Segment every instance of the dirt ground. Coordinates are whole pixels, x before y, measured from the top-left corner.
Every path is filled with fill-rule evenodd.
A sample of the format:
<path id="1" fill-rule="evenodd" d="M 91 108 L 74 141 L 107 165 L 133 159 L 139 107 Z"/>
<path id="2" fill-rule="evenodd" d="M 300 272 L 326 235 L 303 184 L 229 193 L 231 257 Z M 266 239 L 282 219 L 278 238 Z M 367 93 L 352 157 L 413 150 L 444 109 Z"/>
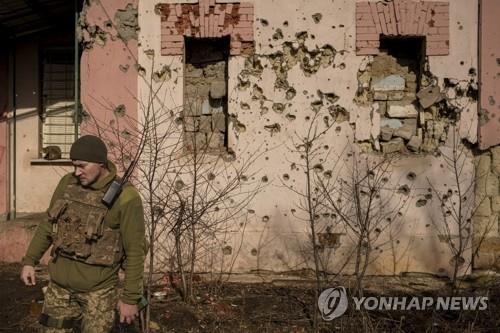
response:
<path id="1" fill-rule="evenodd" d="M 152 306 L 152 327 L 157 332 L 312 332 L 313 312 L 316 303 L 312 284 L 301 280 L 287 278 L 258 283 L 241 283 L 228 282 L 221 285 L 200 281 L 196 287 L 197 295 L 195 304 L 185 304 L 170 285 L 156 286 Z M 319 332 L 500 332 L 500 279 L 479 277 L 465 281 L 460 296 L 484 295 L 488 296 L 488 309 L 480 311 L 438 311 L 434 310 L 416 311 L 357 311 L 351 305 L 344 315 L 331 321 L 319 320 Z M 47 275 L 43 267 L 39 272 L 39 281 L 36 287 L 30 288 L 24 286 L 19 279 L 20 265 L 0 264 L 0 298 L 2 302 L 0 309 L 0 332 L 39 332 L 37 318 L 40 312 L 43 299 L 42 287 L 47 284 Z M 424 275 L 414 274 L 400 277 L 385 278 L 375 277 L 367 280 L 365 296 L 383 295 L 388 296 L 445 296 L 446 280 L 431 277 Z M 137 326 L 125 326 L 117 324 L 113 332 L 140 332 Z M 349 279 L 335 282 L 348 287 Z"/>

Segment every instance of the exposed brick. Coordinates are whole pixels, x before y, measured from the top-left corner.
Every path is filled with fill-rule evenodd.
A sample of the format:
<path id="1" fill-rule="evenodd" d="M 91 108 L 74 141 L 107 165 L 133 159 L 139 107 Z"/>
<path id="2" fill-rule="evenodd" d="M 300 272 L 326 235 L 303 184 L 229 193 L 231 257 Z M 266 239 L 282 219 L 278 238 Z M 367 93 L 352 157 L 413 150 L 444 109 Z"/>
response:
<path id="1" fill-rule="evenodd" d="M 183 48 L 162 48 L 161 52 L 163 56 L 164 55 L 183 55 L 184 51 Z"/>
<path id="2" fill-rule="evenodd" d="M 218 27 L 219 19 L 218 15 L 214 15 L 212 23 L 213 27 L 213 32 L 214 36 L 217 36 Z"/>
<path id="3" fill-rule="evenodd" d="M 365 7 L 363 7 L 358 9 L 357 7 L 356 9 L 356 15 L 361 14 L 369 14 L 371 11 L 369 6 Z"/>
<path id="4" fill-rule="evenodd" d="M 181 17 L 182 15 L 182 5 L 180 4 L 176 4 L 175 7 L 175 12 L 177 16 L 177 17 Z"/>
<path id="5" fill-rule="evenodd" d="M 429 22 L 432 18 L 432 12 L 435 6 L 433 2 L 429 3 L 428 8 L 425 19 L 423 33 L 424 35 L 428 34 L 428 29 L 431 28 L 429 24 Z"/>
<path id="6" fill-rule="evenodd" d="M 252 28 L 253 26 L 252 22 L 244 21 L 240 21 L 233 27 L 238 28 Z"/>
<path id="7" fill-rule="evenodd" d="M 176 22 L 178 21 L 178 17 L 175 15 L 169 15 L 166 19 L 167 22 Z"/>
<path id="8" fill-rule="evenodd" d="M 203 17 L 200 17 L 200 37 L 202 38 L 206 37 L 206 27 L 204 23 L 205 22 Z"/>
<path id="9" fill-rule="evenodd" d="M 411 34 L 412 32 L 412 26 L 414 18 L 414 15 L 416 4 L 413 2 L 409 3 L 407 3 L 407 15 L 405 23 L 405 34 Z"/>
<path id="10" fill-rule="evenodd" d="M 380 37 L 379 34 L 357 34 L 356 36 L 356 40 L 362 41 L 369 40 L 379 40 Z"/>
<path id="11" fill-rule="evenodd" d="M 449 20 L 449 15 L 447 14 L 436 14 L 438 15 L 434 15 L 433 19 L 436 20 Z"/>
<path id="12" fill-rule="evenodd" d="M 395 9 L 394 2 L 390 2 L 388 7 L 389 15 L 390 15 L 391 27 L 390 32 L 391 30 L 393 34 L 398 34 L 397 21 L 395 13 Z"/>
<path id="13" fill-rule="evenodd" d="M 427 49 L 447 49 L 448 47 L 446 41 L 429 41 L 425 44 L 427 45 Z"/>
<path id="14" fill-rule="evenodd" d="M 438 33 L 441 34 L 449 34 L 449 27 L 442 27 L 438 28 Z"/>
<path id="15" fill-rule="evenodd" d="M 441 4 L 436 4 L 434 11 L 436 13 L 449 13 L 449 4 L 447 3 L 439 3 Z"/>
<path id="16" fill-rule="evenodd" d="M 247 21 L 252 22 L 253 20 L 253 15 L 249 15 L 245 14 L 244 15 L 240 15 L 240 21 Z"/>
<path id="17" fill-rule="evenodd" d="M 232 39 L 230 45 L 231 49 L 236 48 L 241 48 L 242 44 L 240 41 L 235 41 L 237 40 Z"/>
<path id="18" fill-rule="evenodd" d="M 377 8 L 376 7 L 376 3 L 371 2 L 369 3 L 372 15 L 372 19 L 375 24 L 377 31 L 379 34 L 382 33 L 382 30 L 380 22 L 378 16 Z"/>
<path id="19" fill-rule="evenodd" d="M 369 2 L 357 2 L 356 5 L 356 13 L 370 13 L 370 7 L 368 3 Z"/>
<path id="20" fill-rule="evenodd" d="M 206 15 L 204 19 L 205 33 L 207 36 L 209 32 L 210 23 L 209 16 Z"/>
<path id="21" fill-rule="evenodd" d="M 241 54 L 241 48 L 231 48 L 230 51 L 230 55 L 236 56 Z"/>
<path id="22" fill-rule="evenodd" d="M 439 32 L 438 28 L 434 27 L 431 27 L 427 29 L 427 35 L 434 35 L 439 33 Z"/>
<path id="23" fill-rule="evenodd" d="M 175 26 L 175 22 L 169 21 L 162 21 L 161 23 L 161 27 L 164 28 L 174 28 Z"/>
<path id="24" fill-rule="evenodd" d="M 234 36 L 235 35 L 238 35 L 242 41 L 253 41 L 253 29 L 251 28 L 243 28 L 235 27 L 233 31 Z"/>
<path id="25" fill-rule="evenodd" d="M 413 19 L 416 4 L 413 2 L 409 3 L 408 2 L 406 6 L 407 10 L 407 15 L 405 25 L 405 34 L 411 34 L 412 25 L 413 21 L 414 17 Z"/>
<path id="26" fill-rule="evenodd" d="M 380 46 L 380 41 L 376 40 L 376 41 L 371 40 L 373 41 L 356 41 L 356 47 L 359 48 L 379 48 Z"/>
<path id="27" fill-rule="evenodd" d="M 418 32 L 419 22 L 422 11 L 425 7 L 425 2 L 418 2 L 416 6 L 414 15 L 413 19 L 412 28 L 412 34 L 417 34 Z"/>
<path id="28" fill-rule="evenodd" d="M 249 2 L 242 2 L 239 4 L 240 8 L 253 8 L 253 3 Z"/>
<path id="29" fill-rule="evenodd" d="M 205 7 L 206 9 L 204 2 L 204 1 L 208 1 L 206 0 L 199 0 L 199 15 L 200 19 L 204 17 L 206 12 L 207 14 L 208 12 L 209 11 L 205 12 Z"/>
<path id="30" fill-rule="evenodd" d="M 361 49 L 357 49 L 356 54 L 359 55 L 375 55 L 379 53 L 379 49 L 377 48 L 359 48 Z"/>
<path id="31" fill-rule="evenodd" d="M 434 41 L 446 41 L 450 39 L 450 36 L 446 34 L 439 34 L 435 35 L 430 35 L 426 36 L 426 40 L 429 42 Z"/>
<path id="32" fill-rule="evenodd" d="M 396 35 L 396 30 L 393 26 L 391 21 L 390 12 L 389 6 L 387 4 L 384 9 L 384 16 L 388 33 L 390 35 Z"/>
<path id="33" fill-rule="evenodd" d="M 449 20 L 434 20 L 433 22 L 433 26 L 436 27 L 448 27 L 449 25 Z"/>
<path id="34" fill-rule="evenodd" d="M 388 35 L 387 25 L 385 21 L 384 13 L 380 13 L 378 14 L 382 31 L 382 32 L 384 35 Z"/>
<path id="35" fill-rule="evenodd" d="M 189 17 L 191 25 L 193 26 L 195 21 L 195 16 L 193 11 L 190 11 L 189 13 Z"/>
<path id="36" fill-rule="evenodd" d="M 253 15 L 254 11 L 253 7 L 246 7 L 242 8 L 241 5 L 238 12 L 240 14 L 249 14 Z"/>
<path id="37" fill-rule="evenodd" d="M 229 27 L 224 28 L 223 33 L 225 35 L 231 35 L 233 31 L 234 27 L 231 25 L 227 26 Z"/>
<path id="38" fill-rule="evenodd" d="M 215 37 L 214 30 L 214 16 L 211 12 L 208 17 L 208 37 Z"/>
<path id="39" fill-rule="evenodd" d="M 225 11 L 221 11 L 219 15 L 218 16 L 218 24 L 219 26 L 223 26 L 224 25 L 225 15 Z"/>
<path id="40" fill-rule="evenodd" d="M 427 51 L 427 55 L 433 56 L 444 55 L 448 55 L 449 53 L 449 49 L 447 48 L 442 48 L 436 49 L 432 48 L 434 49 L 428 49 Z"/>
<path id="41" fill-rule="evenodd" d="M 429 3 L 427 2 L 425 2 L 423 7 L 421 11 L 419 16 L 418 23 L 417 34 L 419 35 L 423 35 L 424 33 L 425 21 L 429 7 Z"/>
<path id="42" fill-rule="evenodd" d="M 161 43 L 161 47 L 164 48 L 183 48 L 184 44 L 183 40 L 181 41 L 162 41 Z"/>
<path id="43" fill-rule="evenodd" d="M 356 16 L 356 21 L 361 20 L 372 20 L 372 17 L 371 13 L 357 13 Z"/>
<path id="44" fill-rule="evenodd" d="M 399 33 L 401 34 L 405 34 L 406 22 L 406 16 L 407 18 L 406 11 L 407 4 L 405 1 L 401 1 L 399 5 L 400 11 L 400 26 Z"/>
<path id="45" fill-rule="evenodd" d="M 400 6 L 400 4 L 401 0 L 395 0 L 391 3 L 394 5 L 394 10 L 397 22 L 401 21 Z"/>
<path id="46" fill-rule="evenodd" d="M 370 21 L 366 20 L 364 21 L 357 21 L 356 24 L 357 27 L 375 27 L 375 25 L 373 21 L 371 19 Z M 376 28 L 376 31 L 379 33 L 383 32 L 381 30 L 381 29 Z"/>
<path id="47" fill-rule="evenodd" d="M 161 37 L 162 42 L 182 42 L 184 39 L 185 38 L 181 35 L 162 35 L 162 39 Z"/>
<path id="48" fill-rule="evenodd" d="M 374 26 L 372 27 L 362 27 L 356 26 L 356 33 L 359 34 L 376 34 L 377 32 L 376 28 Z"/>
<path id="49" fill-rule="evenodd" d="M 161 34 L 164 35 L 177 35 L 178 33 L 177 29 L 174 27 L 172 28 L 161 28 Z"/>

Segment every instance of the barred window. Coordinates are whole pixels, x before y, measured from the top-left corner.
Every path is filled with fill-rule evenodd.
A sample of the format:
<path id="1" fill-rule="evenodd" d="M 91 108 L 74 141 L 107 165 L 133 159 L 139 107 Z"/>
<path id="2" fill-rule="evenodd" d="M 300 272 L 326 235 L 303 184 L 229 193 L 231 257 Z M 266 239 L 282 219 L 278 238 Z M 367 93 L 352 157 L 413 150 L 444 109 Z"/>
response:
<path id="1" fill-rule="evenodd" d="M 61 151 L 61 158 L 65 159 L 69 158 L 69 152 L 71 145 L 75 140 L 77 135 L 77 110 L 75 100 L 75 56 L 73 48 L 49 48 L 44 50 L 43 57 L 42 89 L 43 93 L 42 102 L 42 112 L 41 116 L 42 122 L 41 145 L 43 158 L 43 150 L 50 146 L 57 146 Z"/>

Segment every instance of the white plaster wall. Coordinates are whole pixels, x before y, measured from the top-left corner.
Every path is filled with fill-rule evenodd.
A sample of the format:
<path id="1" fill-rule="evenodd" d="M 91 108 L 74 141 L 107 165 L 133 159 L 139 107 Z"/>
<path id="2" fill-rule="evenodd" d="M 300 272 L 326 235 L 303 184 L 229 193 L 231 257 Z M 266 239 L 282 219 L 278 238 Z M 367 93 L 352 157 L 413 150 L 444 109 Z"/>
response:
<path id="1" fill-rule="evenodd" d="M 347 0 L 325 1 L 285 0 L 277 1 L 255 0 L 255 20 L 254 25 L 255 55 L 265 69 L 260 77 L 249 76 L 250 89 L 238 90 L 238 76 L 245 67 L 245 57 L 231 57 L 229 63 L 229 113 L 235 115 L 246 128 L 244 132 L 236 133 L 230 124 L 230 146 L 236 153 L 238 165 L 240 159 L 255 151 L 263 154 L 253 166 L 255 182 L 266 176 L 269 180 L 247 208 L 249 212 L 244 231 L 236 225 L 222 238 L 238 253 L 233 271 L 265 270 L 282 271 L 313 267 L 308 248 L 307 224 L 293 216 L 291 210 L 296 208 L 301 199 L 283 185 L 292 185 L 295 190 L 303 191 L 305 186 L 303 172 L 291 169 L 291 163 L 301 163 L 300 156 L 291 152 L 294 140 L 303 136 L 310 122 L 305 119 L 313 116 L 310 103 L 318 99 L 317 91 L 336 93 L 340 98 L 336 103 L 350 111 L 350 121 L 335 125 L 322 142 L 332 148 L 329 159 L 322 162 L 325 170 L 333 167 L 337 161 L 346 158 L 346 150 L 358 151 L 353 139 L 365 140 L 378 133 L 378 122 L 371 118 L 369 108 L 360 108 L 353 101 L 357 87 L 357 71 L 368 58 L 355 55 L 355 1 Z M 421 271 L 442 274 L 450 273 L 450 253 L 445 244 L 438 240 L 438 232 L 433 220 L 439 225 L 440 211 L 436 200 L 431 200 L 423 207 L 416 207 L 414 203 L 428 193 L 429 183 L 444 187 L 452 185 L 452 175 L 443 166 L 443 157 L 429 155 L 401 156 L 387 185 L 396 188 L 405 183 L 412 188 L 407 209 L 404 213 L 403 224 L 392 242 L 396 255 L 396 271 Z M 477 67 L 476 17 L 470 14 L 477 12 L 477 0 L 450 0 L 450 24 L 451 42 L 449 56 L 429 57 L 430 69 L 441 81 L 445 77 L 467 80 L 469 67 Z M 182 106 L 182 56 L 160 56 L 160 17 L 154 13 L 154 5 L 162 1 L 139 1 L 140 42 L 139 62 L 148 72 L 153 60 L 143 51 L 154 50 L 154 67 L 160 69 L 165 63 L 172 67 L 172 76 L 159 90 L 165 104 L 172 108 Z M 288 71 L 288 81 L 298 94 L 290 101 L 285 100 L 285 92 L 274 88 L 276 75 L 272 68 L 272 57 L 283 49 L 283 42 L 296 42 L 295 33 L 307 31 L 306 47 L 310 52 L 327 44 L 337 51 L 333 64 L 319 69 L 317 73 L 306 76 L 298 63 Z M 385 244 L 376 255 L 369 272 L 392 275 L 394 258 L 391 246 Z M 341 237 L 342 246 L 331 253 L 330 267 L 334 272 L 346 260 L 352 257 L 352 248 L 348 235 Z M 262 113 L 260 101 L 252 99 L 252 88 L 254 84 L 262 88 L 266 99 L 262 104 L 269 109 L 267 113 Z M 468 155 L 463 177 L 473 177 L 472 159 Z M 139 96 L 147 96 L 148 84 L 139 76 Z M 281 115 L 272 110 L 272 103 L 288 103 Z M 277 123 L 281 126 L 281 132 L 272 134 L 263 127 Z M 284 39 L 273 40 L 272 36 L 278 27 L 283 31 Z M 470 115 L 466 120 L 468 124 L 475 121 L 474 102 L 470 107 Z M 405 176 L 411 171 L 417 175 L 416 181 L 410 182 Z M 316 24 L 311 17 L 316 13 L 322 13 L 322 20 Z M 284 116 L 289 112 L 297 118 L 291 122 Z M 241 102 L 250 105 L 249 110 L 241 110 Z M 475 139 L 475 132 L 468 132 L 470 142 Z M 263 26 L 259 19 L 265 19 L 269 25 Z M 282 181 L 285 173 L 291 178 L 287 181 Z M 352 265 L 347 265 L 347 271 L 352 270 Z"/>

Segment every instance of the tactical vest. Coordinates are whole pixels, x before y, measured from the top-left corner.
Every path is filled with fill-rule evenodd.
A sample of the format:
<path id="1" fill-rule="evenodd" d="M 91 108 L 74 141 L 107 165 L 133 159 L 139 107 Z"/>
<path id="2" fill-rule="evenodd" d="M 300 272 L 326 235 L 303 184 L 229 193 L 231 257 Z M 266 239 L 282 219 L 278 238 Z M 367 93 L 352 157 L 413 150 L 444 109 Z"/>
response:
<path id="1" fill-rule="evenodd" d="M 123 256 L 123 251 L 120 233 L 120 229 L 112 229 L 106 226 L 104 222 L 108 209 L 101 201 L 106 188 L 102 191 L 84 188 L 75 181 L 68 184 L 61 198 L 56 201 L 48 213 L 53 227 L 53 254 L 58 255 L 89 264 L 111 266 L 121 260 Z"/>

